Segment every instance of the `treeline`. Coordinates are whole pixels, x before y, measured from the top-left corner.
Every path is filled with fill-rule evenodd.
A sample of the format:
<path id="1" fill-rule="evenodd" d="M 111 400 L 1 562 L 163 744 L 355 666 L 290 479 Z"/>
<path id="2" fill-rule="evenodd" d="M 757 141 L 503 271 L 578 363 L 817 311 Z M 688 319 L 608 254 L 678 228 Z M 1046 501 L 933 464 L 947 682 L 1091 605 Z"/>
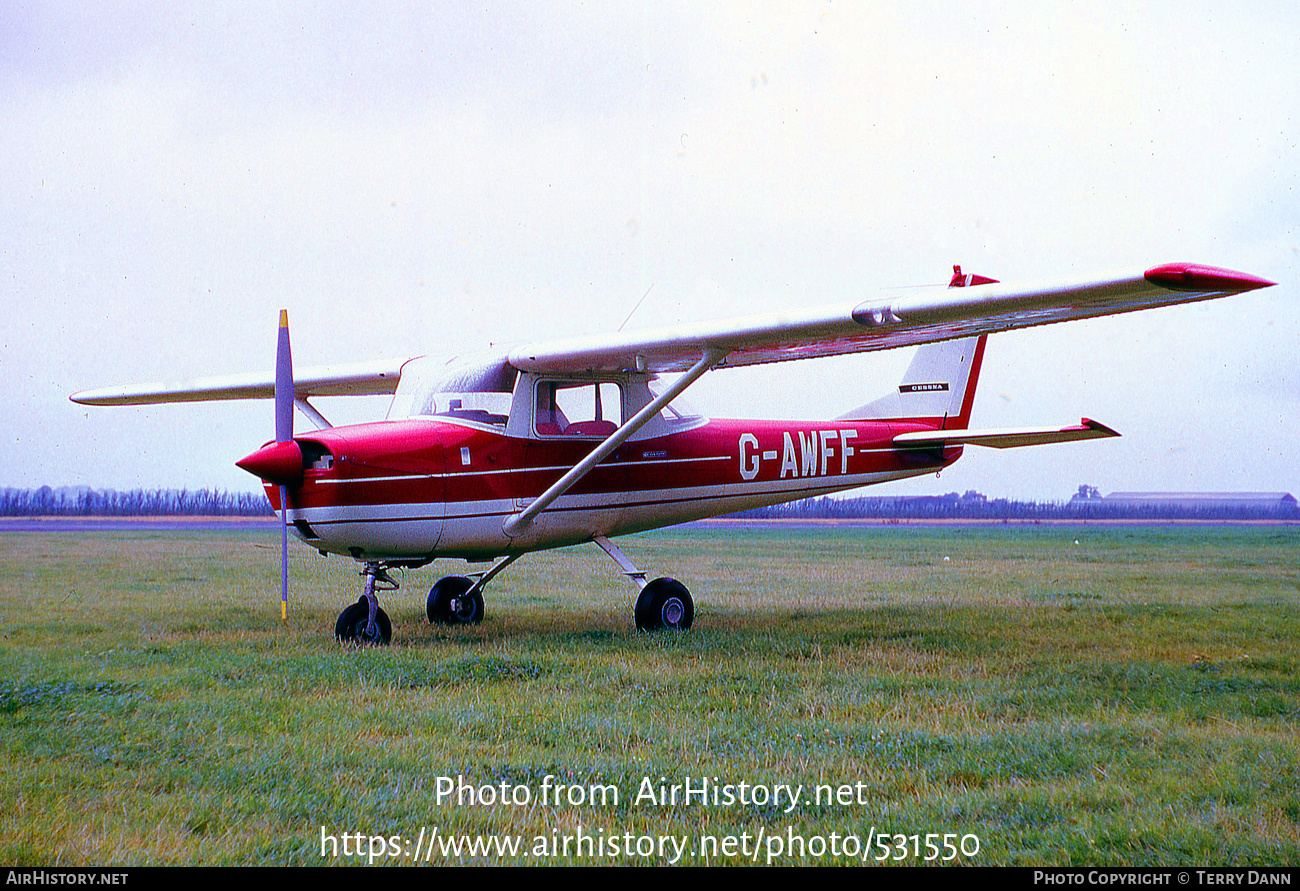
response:
<path id="1" fill-rule="evenodd" d="M 1106 503 L 1104 499 L 1051 502 L 1020 501 L 1000 498 L 988 499 L 978 493 L 969 492 L 964 495 L 954 493 L 938 496 L 833 498 L 821 497 L 760 508 L 731 515 L 738 518 L 758 519 L 901 519 L 1068 520 L 1114 519 L 1158 521 L 1163 520 L 1300 520 L 1300 511 L 1294 503 L 1273 502 L 1257 504 L 1156 504 Z"/>
<path id="2" fill-rule="evenodd" d="M 55 489 L 47 486 L 37 489 L 0 488 L 0 516 L 270 516 L 273 512 L 264 494 L 203 489 L 196 490 L 178 489 L 97 490 L 85 487 L 71 487 Z"/>

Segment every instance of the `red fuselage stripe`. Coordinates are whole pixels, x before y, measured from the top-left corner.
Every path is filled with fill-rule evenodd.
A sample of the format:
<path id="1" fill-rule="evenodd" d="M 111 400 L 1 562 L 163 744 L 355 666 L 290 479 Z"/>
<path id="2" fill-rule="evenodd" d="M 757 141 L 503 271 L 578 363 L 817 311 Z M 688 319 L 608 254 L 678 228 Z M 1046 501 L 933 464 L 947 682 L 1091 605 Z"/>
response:
<path id="1" fill-rule="evenodd" d="M 845 479 L 883 473 L 910 472 L 948 465 L 960 455 L 960 449 L 900 449 L 891 444 L 896 434 L 937 428 L 939 418 L 905 421 L 786 422 L 717 420 L 685 433 L 626 443 L 574 486 L 567 496 L 644 495 L 634 501 L 611 500 L 611 509 L 748 495 L 801 497 L 805 493 L 866 484 Z M 545 441 L 511 438 L 494 431 L 434 422 L 387 422 L 318 432 L 310 438 L 329 449 L 334 461 L 328 470 L 308 470 L 302 485 L 292 492 L 292 505 L 297 510 L 429 504 L 455 504 L 508 500 L 516 503 L 536 497 L 593 448 L 599 440 Z M 698 497 L 655 497 L 670 490 L 701 491 Z M 268 485 L 268 494 L 278 506 L 278 492 Z M 703 491 L 727 486 L 725 495 Z M 362 522 L 329 518 L 317 522 Z M 978 374 L 979 349 L 971 371 Z M 453 519 L 461 513 L 428 519 Z"/>

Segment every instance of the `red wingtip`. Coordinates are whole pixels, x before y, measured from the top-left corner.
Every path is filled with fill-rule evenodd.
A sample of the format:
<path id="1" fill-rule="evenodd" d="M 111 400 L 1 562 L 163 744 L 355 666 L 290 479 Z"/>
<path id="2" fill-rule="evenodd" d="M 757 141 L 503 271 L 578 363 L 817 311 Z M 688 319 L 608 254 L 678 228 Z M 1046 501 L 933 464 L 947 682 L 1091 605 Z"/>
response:
<path id="1" fill-rule="evenodd" d="M 1242 292 L 1272 286 L 1277 283 L 1253 275 L 1216 267 L 1187 263 L 1163 264 L 1147 270 L 1144 275 L 1145 279 L 1153 284 L 1173 290 L 1194 292 L 1205 291 L 1219 291 Z"/>

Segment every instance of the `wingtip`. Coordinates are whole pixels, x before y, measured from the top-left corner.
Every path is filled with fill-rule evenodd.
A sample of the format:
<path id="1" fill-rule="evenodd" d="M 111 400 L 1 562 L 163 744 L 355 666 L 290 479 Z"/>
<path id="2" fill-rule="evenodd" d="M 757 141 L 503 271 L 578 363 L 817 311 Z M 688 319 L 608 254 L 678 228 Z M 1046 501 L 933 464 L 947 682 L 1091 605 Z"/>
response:
<path id="1" fill-rule="evenodd" d="M 1217 267 L 1188 263 L 1172 263 L 1153 267 L 1144 273 L 1145 279 L 1153 284 L 1173 290 L 1191 292 L 1212 291 L 1243 292 L 1272 286 L 1278 283 L 1253 275 Z"/>
<path id="2" fill-rule="evenodd" d="M 1122 435 L 1113 429 L 1094 420 L 1086 418 L 1081 418 L 1080 425 L 1089 429 L 1097 432 L 1104 436 L 1115 437 Z"/>
<path id="3" fill-rule="evenodd" d="M 93 389 L 74 393 L 69 396 L 71 402 L 81 405 L 110 405 L 114 404 L 113 396 L 104 390 L 97 390 Z"/>

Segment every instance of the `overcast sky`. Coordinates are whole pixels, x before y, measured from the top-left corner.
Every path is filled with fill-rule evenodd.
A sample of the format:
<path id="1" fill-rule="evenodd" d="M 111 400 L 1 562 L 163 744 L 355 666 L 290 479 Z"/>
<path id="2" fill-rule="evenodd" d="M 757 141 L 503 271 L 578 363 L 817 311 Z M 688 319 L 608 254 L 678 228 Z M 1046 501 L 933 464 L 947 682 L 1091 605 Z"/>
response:
<path id="1" fill-rule="evenodd" d="M 885 289 L 946 282 L 953 264 L 1007 282 L 1142 269 L 1181 259 L 1245 270 L 1281 285 L 1227 300 L 993 336 L 972 424 L 1006 426 L 1099 419 L 1125 438 L 1013 451 L 972 449 L 944 475 L 876 489 L 873 494 L 978 490 L 993 495 L 1064 499 L 1076 489 L 1300 491 L 1299 247 L 1300 9 L 1296 4 L 1005 4 L 331 4 L 91 3 L 0 5 L 0 484 L 257 488 L 233 463 L 274 434 L 269 401 L 97 409 L 70 404 L 68 394 L 89 387 L 272 369 L 278 309 L 288 307 L 297 365 L 476 351 L 496 343 L 616 329 L 649 288 L 629 327 L 876 297 Z M 694 405 L 714 417 L 828 417 L 890 390 L 909 357 L 905 352 L 712 373 L 687 394 Z M 331 400 L 319 406 L 336 423 L 383 416 L 385 400 Z"/>

